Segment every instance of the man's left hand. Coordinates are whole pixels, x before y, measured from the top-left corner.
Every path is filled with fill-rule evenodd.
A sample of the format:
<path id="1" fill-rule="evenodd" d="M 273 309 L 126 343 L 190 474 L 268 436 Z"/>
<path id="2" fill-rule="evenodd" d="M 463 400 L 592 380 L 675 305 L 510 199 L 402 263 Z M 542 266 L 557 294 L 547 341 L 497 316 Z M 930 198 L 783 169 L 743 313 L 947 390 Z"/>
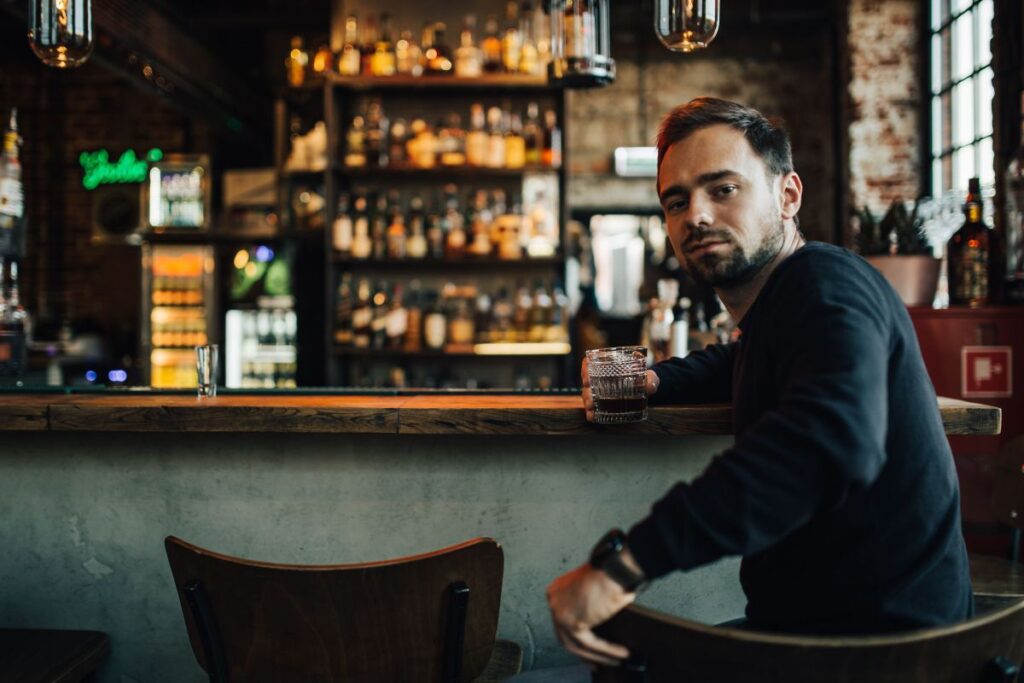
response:
<path id="1" fill-rule="evenodd" d="M 617 666 L 630 655 L 625 647 L 602 639 L 595 635 L 592 628 L 606 621 L 634 601 L 637 594 L 625 590 L 603 571 L 585 564 L 553 580 L 547 590 L 547 596 L 557 638 L 566 649 L 590 663 L 612 666 Z"/>

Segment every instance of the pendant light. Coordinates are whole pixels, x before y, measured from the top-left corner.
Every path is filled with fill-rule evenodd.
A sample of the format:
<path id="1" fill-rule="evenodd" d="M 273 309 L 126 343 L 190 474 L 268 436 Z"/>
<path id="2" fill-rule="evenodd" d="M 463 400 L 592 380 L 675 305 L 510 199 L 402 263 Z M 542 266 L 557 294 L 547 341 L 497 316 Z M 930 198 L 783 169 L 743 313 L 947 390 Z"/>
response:
<path id="1" fill-rule="evenodd" d="M 93 47 L 91 0 L 29 0 L 29 14 L 28 35 L 31 48 L 45 65 L 62 69 L 78 67 L 88 59 Z"/>
<path id="2" fill-rule="evenodd" d="M 692 52 L 706 47 L 716 36 L 720 23 L 719 18 L 720 4 L 719 0 L 655 0 L 655 31 L 660 41 L 670 50 L 682 52 Z"/>
<path id="3" fill-rule="evenodd" d="M 549 80 L 566 86 L 579 88 L 605 85 L 615 81 L 615 63 L 610 54 L 610 27 L 609 0 L 550 0 L 551 37 L 552 47 L 549 69 Z"/>

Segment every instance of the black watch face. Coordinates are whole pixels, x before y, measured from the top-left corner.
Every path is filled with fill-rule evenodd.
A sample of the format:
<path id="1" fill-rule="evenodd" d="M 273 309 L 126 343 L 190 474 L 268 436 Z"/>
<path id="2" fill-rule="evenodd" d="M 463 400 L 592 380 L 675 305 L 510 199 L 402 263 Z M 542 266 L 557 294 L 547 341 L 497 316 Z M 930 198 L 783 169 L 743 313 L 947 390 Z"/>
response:
<path id="1" fill-rule="evenodd" d="M 608 559 L 620 553 L 624 546 L 625 542 L 625 535 L 620 529 L 614 529 L 609 532 L 597 543 L 592 551 L 590 560 L 592 567 L 601 568 Z"/>

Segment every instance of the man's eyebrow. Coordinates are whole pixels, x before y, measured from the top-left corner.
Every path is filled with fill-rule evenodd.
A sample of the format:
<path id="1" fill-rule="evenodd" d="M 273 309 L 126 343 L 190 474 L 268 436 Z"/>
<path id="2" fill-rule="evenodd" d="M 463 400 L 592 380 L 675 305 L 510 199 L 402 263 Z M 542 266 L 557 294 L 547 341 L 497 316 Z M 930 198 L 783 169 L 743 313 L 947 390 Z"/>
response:
<path id="1" fill-rule="evenodd" d="M 741 173 L 728 169 L 723 169 L 702 174 L 697 177 L 695 184 L 698 186 L 708 184 L 729 177 L 743 178 Z M 662 191 L 659 196 L 659 200 L 664 204 L 669 198 L 680 195 L 687 195 L 690 191 L 689 187 L 679 184 L 675 184 L 669 186 Z"/>

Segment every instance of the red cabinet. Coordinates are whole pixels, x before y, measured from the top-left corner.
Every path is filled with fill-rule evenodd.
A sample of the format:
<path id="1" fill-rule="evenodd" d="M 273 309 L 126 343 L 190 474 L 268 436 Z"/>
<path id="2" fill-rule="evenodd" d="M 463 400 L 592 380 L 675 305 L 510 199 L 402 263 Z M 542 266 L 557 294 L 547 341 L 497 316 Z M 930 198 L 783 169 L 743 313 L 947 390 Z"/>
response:
<path id="1" fill-rule="evenodd" d="M 911 308 L 910 312 L 928 372 L 939 395 L 995 405 L 1002 409 L 1002 433 L 997 436 L 949 437 L 960 477 L 965 524 L 969 545 L 978 550 L 1005 551 L 1005 535 L 992 536 L 985 530 L 996 523 L 989 509 L 992 484 L 992 465 L 1003 443 L 1024 432 L 1024 307 L 986 307 L 977 309 L 957 308 L 938 310 L 927 308 Z M 970 395 L 971 387 L 982 395 Z M 973 352 L 970 347 L 987 347 Z"/>

